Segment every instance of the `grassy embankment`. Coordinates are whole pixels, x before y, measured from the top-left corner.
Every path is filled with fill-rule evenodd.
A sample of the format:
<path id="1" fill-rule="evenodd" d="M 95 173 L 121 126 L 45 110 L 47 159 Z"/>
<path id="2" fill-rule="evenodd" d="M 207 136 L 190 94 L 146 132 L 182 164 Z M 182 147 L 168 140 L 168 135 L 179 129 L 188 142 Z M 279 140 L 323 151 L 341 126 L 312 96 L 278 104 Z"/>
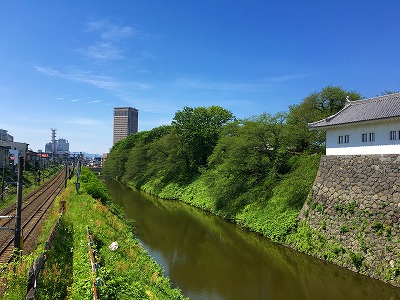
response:
<path id="1" fill-rule="evenodd" d="M 131 225 L 118 216 L 119 210 L 109 203 L 109 196 L 104 185 L 89 170 L 83 169 L 81 178 L 82 186 L 79 195 L 76 193 L 74 184 L 70 182 L 62 195 L 57 198 L 54 208 L 47 220 L 38 247 L 34 253 L 24 257 L 22 263 L 10 264 L 2 275 L 8 281 L 8 290 L 0 299 L 24 299 L 26 290 L 26 276 L 28 268 L 36 256 L 43 251 L 46 238 L 59 216 L 60 201 L 66 201 L 66 210 L 61 219 L 57 236 L 51 249 L 46 252 L 47 259 L 38 284 L 37 299 L 93 299 L 93 283 L 98 277 L 100 284 L 97 289 L 100 299 L 184 299 L 180 291 L 172 288 L 169 279 L 163 276 L 163 270 L 138 243 L 133 234 Z M 94 246 L 97 260 L 100 266 L 96 274 L 91 272 L 91 267 L 86 236 L 88 226 L 94 236 Z M 119 248 L 115 251 L 111 251 L 108 247 L 114 240 L 118 242 Z"/>
<path id="2" fill-rule="evenodd" d="M 398 265 L 378 273 L 374 272 L 358 253 L 342 245 L 339 240 L 328 241 L 325 232 L 313 229 L 304 222 L 300 222 L 297 218 L 302 206 L 309 196 L 319 165 L 319 155 L 303 155 L 292 159 L 289 172 L 276 180 L 270 194 L 261 190 L 268 185 L 255 187 L 246 191 L 231 202 L 237 202 L 241 199 L 246 199 L 247 205 L 243 206 L 237 205 L 223 206 L 219 205 L 217 198 L 213 195 L 209 180 L 210 176 L 207 170 L 195 180 L 186 186 L 173 183 L 164 186 L 160 185 L 160 180 L 149 181 L 140 188 L 165 199 L 177 199 L 225 218 L 251 231 L 259 233 L 276 242 L 287 245 L 297 250 L 372 277 L 376 277 L 396 285 L 400 284 L 400 270 Z"/>
<path id="3" fill-rule="evenodd" d="M 159 180 L 150 181 L 143 185 L 141 189 L 165 199 L 178 199 L 187 203 L 228 219 L 247 229 L 257 232 L 277 242 L 284 243 L 289 235 L 295 233 L 298 226 L 298 222 L 297 217 L 304 202 L 311 188 L 317 172 L 319 164 L 320 155 L 304 155 L 293 158 L 290 167 L 290 171 L 277 180 L 269 192 L 270 187 L 267 182 L 264 186 L 258 186 L 244 192 L 232 201 L 237 203 L 231 205 L 221 206 L 210 188 L 210 174 L 206 172 L 201 175 L 195 180 L 187 185 L 181 185 L 172 183 L 160 189 Z M 236 204 L 243 200 L 247 203 L 245 206 Z"/>

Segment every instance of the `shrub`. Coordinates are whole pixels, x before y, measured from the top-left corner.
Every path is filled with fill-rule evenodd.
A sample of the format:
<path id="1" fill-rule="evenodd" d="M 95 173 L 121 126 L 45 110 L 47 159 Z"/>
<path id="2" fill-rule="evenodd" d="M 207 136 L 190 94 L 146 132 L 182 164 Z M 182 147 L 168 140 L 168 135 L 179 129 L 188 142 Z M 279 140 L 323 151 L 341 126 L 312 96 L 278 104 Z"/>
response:
<path id="1" fill-rule="evenodd" d="M 350 254 L 350 258 L 353 264 L 359 272 L 360 268 L 361 269 L 364 258 L 362 254 L 360 253 L 355 253 L 351 251 L 350 250 L 349 256 Z"/>

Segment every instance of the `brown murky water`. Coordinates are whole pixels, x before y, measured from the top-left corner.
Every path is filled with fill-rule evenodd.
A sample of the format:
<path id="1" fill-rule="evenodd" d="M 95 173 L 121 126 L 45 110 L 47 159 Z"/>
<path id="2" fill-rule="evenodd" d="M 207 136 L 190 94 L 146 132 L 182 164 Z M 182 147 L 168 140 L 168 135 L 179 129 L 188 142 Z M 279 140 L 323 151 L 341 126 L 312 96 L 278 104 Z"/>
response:
<path id="1" fill-rule="evenodd" d="M 373 279 L 363 276 L 276 244 L 255 234 L 247 232 L 228 222 L 180 202 L 163 200 L 125 188 L 114 182 L 106 182 L 114 202 L 124 207 L 126 216 L 134 220 L 137 237 L 148 251 L 165 270 L 165 275 L 169 276 L 175 286 L 181 289 L 184 295 L 192 299 L 226 299 L 319 300 L 337 300 L 341 299 L 362 300 L 400 300 L 400 289 Z"/>

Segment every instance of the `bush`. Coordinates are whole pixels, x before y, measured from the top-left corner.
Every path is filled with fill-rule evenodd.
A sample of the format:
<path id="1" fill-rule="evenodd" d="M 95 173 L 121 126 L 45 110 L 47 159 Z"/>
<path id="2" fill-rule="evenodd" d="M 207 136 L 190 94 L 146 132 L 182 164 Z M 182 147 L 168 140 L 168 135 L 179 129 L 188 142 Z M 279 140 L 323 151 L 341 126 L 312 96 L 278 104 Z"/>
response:
<path id="1" fill-rule="evenodd" d="M 83 167 L 82 170 L 80 180 L 81 178 L 82 186 L 82 190 L 90 195 L 95 199 L 96 199 L 100 200 L 103 204 L 107 204 L 111 202 L 111 198 L 104 183 L 98 179 L 98 177 L 91 172 L 88 168 Z"/>

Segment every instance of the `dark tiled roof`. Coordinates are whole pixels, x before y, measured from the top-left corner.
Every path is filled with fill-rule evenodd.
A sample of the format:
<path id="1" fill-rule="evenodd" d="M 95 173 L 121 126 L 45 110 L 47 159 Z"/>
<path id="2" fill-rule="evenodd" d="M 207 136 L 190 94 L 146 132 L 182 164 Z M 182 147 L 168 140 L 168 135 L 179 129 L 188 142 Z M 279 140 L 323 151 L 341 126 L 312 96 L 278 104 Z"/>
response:
<path id="1" fill-rule="evenodd" d="M 400 93 L 396 93 L 383 96 L 372 98 L 355 101 L 351 101 L 347 102 L 344 108 L 336 114 L 319 121 L 308 124 L 309 129 L 321 129 L 332 126 L 354 123 L 376 120 L 391 118 L 400 117 Z"/>

